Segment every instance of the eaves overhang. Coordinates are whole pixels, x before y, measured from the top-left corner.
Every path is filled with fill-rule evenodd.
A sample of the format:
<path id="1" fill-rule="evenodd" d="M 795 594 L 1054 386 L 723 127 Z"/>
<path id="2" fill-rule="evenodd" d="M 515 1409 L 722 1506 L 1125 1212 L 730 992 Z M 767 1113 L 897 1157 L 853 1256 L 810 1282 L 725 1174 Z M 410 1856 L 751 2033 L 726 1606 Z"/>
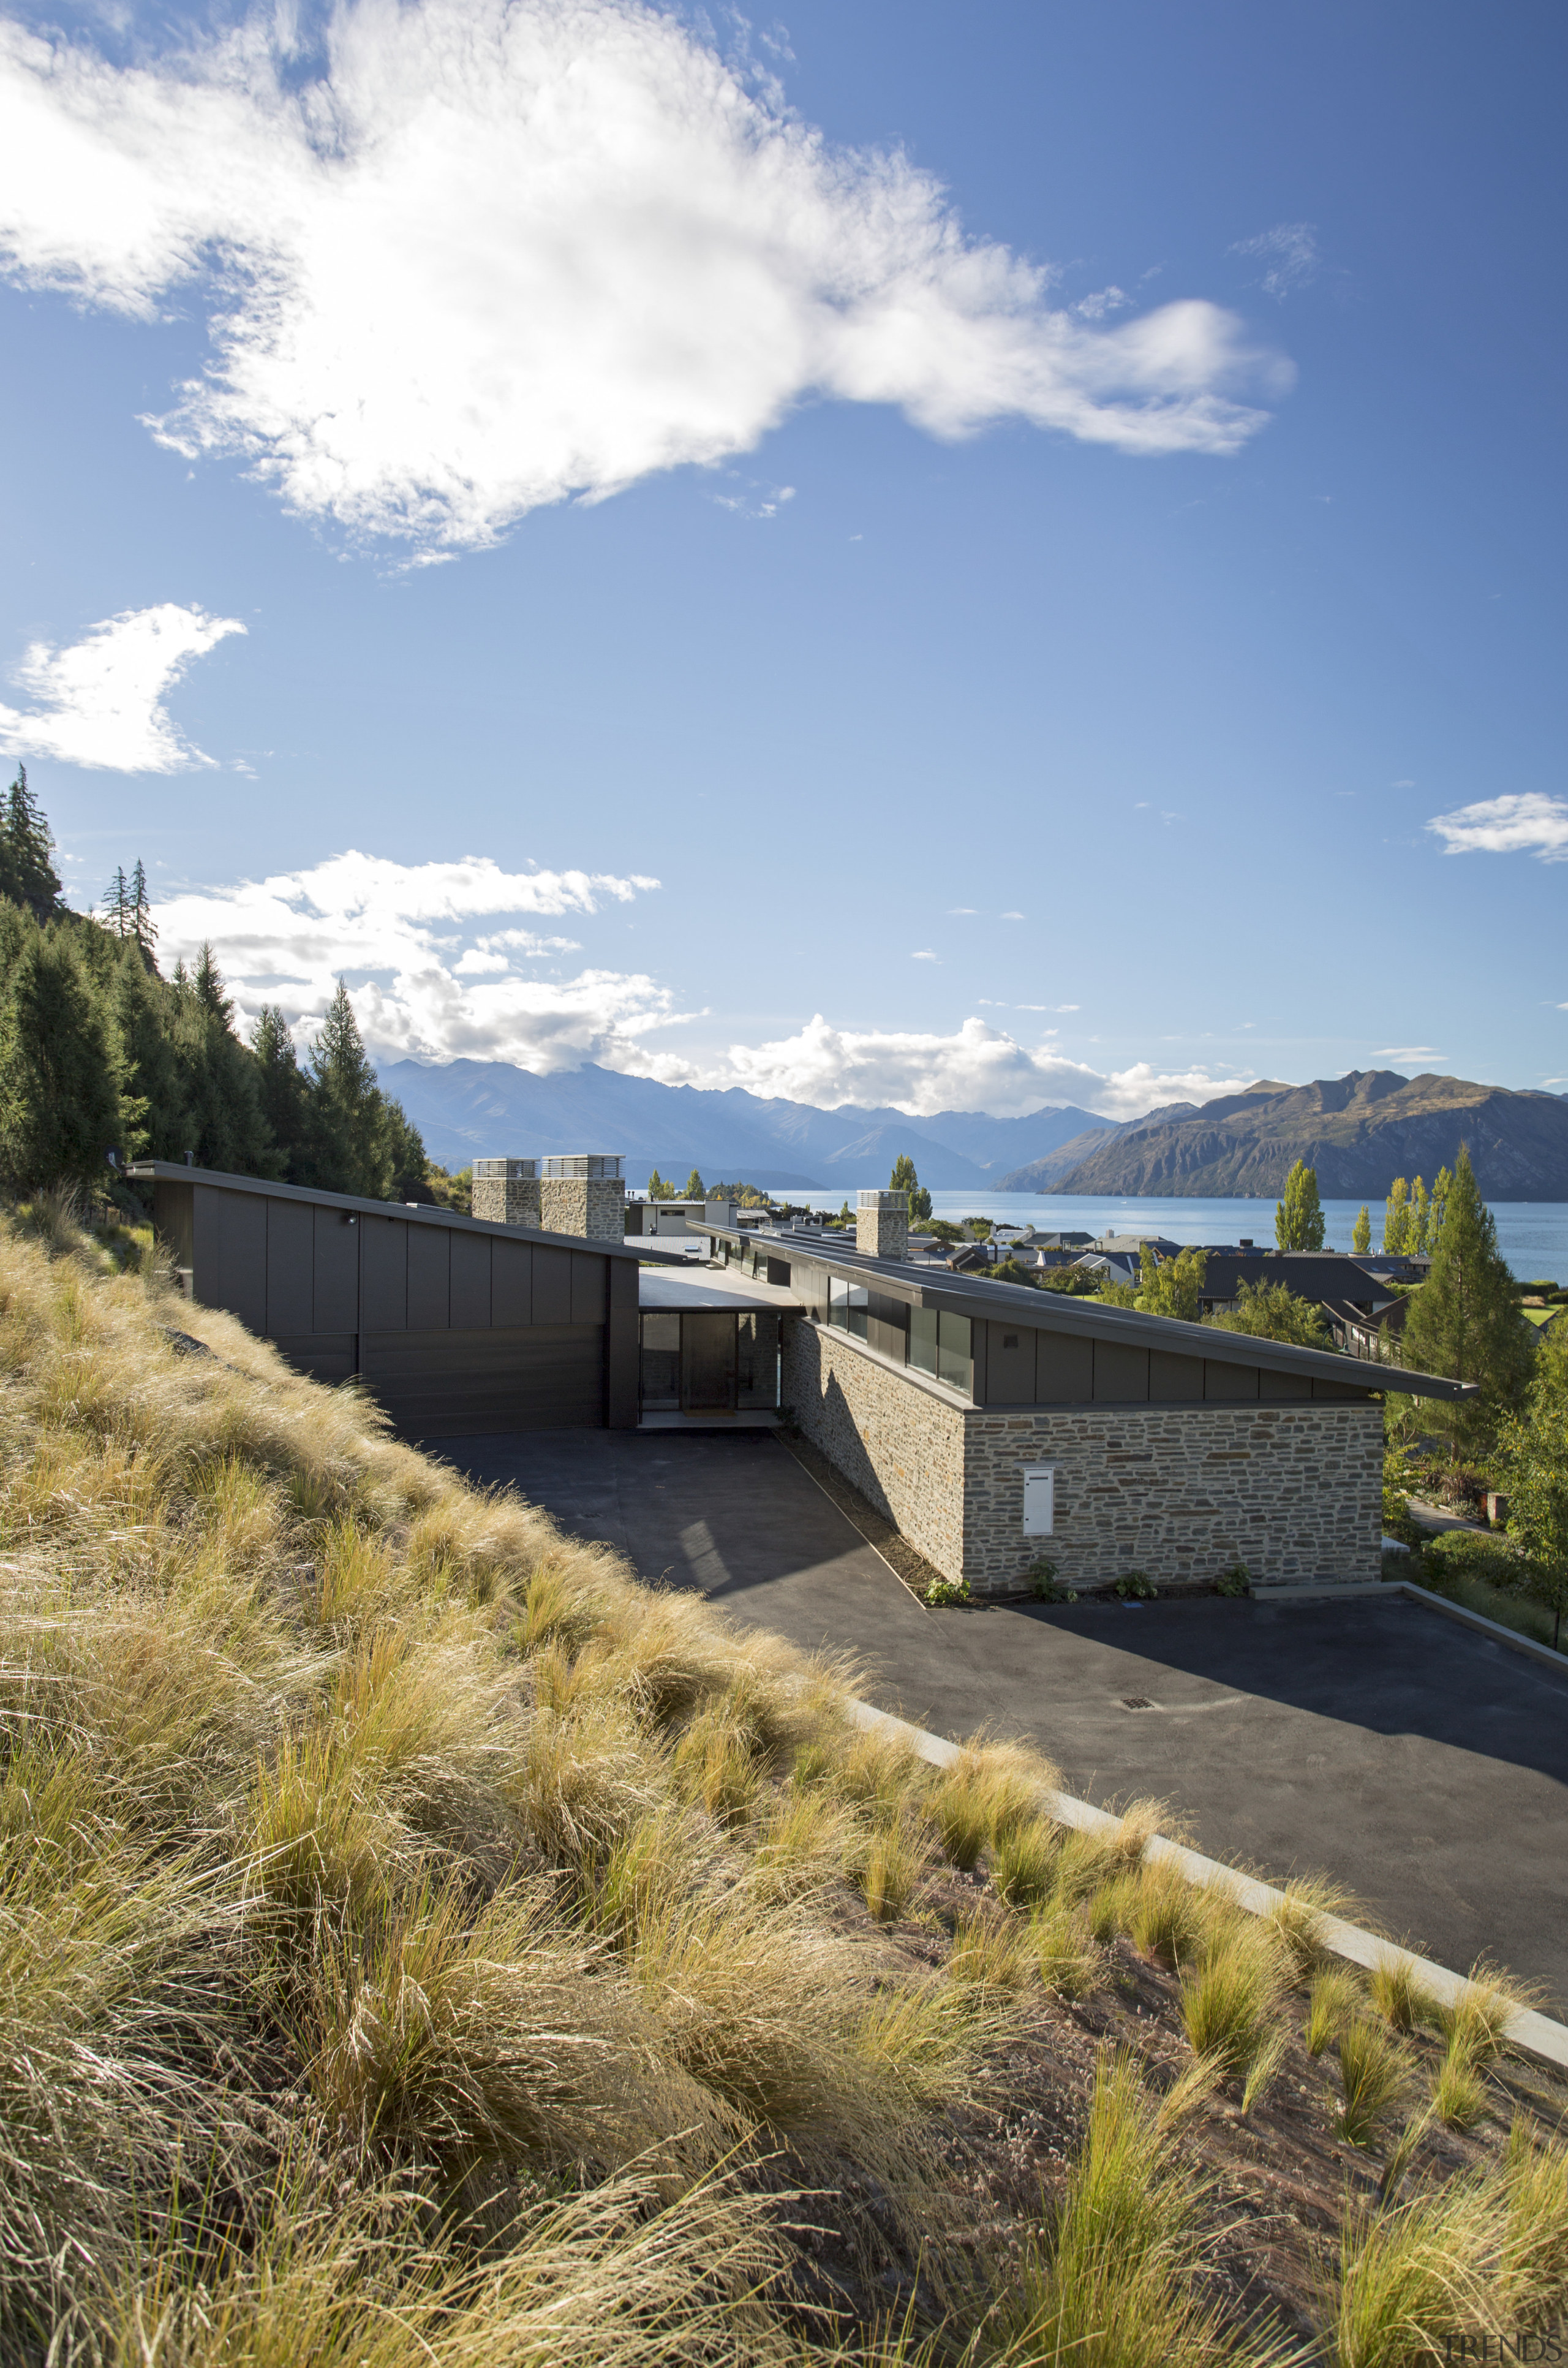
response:
<path id="1" fill-rule="evenodd" d="M 949 1272 L 939 1281 L 927 1281 L 921 1270 L 901 1261 L 878 1259 L 849 1249 L 820 1247 L 815 1235 L 761 1235 L 704 1224 L 693 1228 L 714 1238 L 751 1246 L 786 1260 L 813 1264 L 910 1304 L 994 1320 L 1012 1318 L 1030 1328 L 1103 1339 L 1336 1382 L 1366 1390 L 1456 1401 L 1469 1401 L 1480 1395 L 1475 1385 L 1380 1363 L 1372 1380 L 1365 1360 L 1124 1309 L 1089 1304 L 1081 1298 L 986 1279 L 971 1281 Z"/>

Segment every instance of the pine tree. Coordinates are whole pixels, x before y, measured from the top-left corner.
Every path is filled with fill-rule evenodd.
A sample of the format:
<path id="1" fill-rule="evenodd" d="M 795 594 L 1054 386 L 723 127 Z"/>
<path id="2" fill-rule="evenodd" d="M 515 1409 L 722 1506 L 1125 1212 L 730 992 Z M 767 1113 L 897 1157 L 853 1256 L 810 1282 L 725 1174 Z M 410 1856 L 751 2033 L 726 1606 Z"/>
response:
<path id="1" fill-rule="evenodd" d="M 122 939 L 131 932 L 131 888 L 122 866 L 117 868 L 102 903 L 101 908 L 105 925 L 116 937 Z"/>
<path id="2" fill-rule="evenodd" d="M 1322 1250 L 1325 1229 L 1315 1170 L 1298 1158 L 1288 1174 L 1282 1200 L 1277 1204 L 1276 1225 L 1277 1247 L 1280 1251 Z"/>
<path id="3" fill-rule="evenodd" d="M 284 1180 L 299 1184 L 309 1182 L 312 1143 L 309 1081 L 299 1064 L 290 1030 L 282 1010 L 277 1006 L 264 1006 L 251 1035 L 251 1050 L 256 1067 L 261 1110 L 278 1153 Z"/>
<path id="4" fill-rule="evenodd" d="M 151 970 L 156 970 L 155 947 L 158 932 L 152 919 L 150 893 L 142 862 L 139 858 L 133 869 L 129 894 L 131 928 L 145 964 Z"/>
<path id="5" fill-rule="evenodd" d="M 312 1045 L 310 1057 L 312 1160 L 315 1181 L 322 1188 L 379 1199 L 388 1198 L 392 1182 L 391 1151 L 383 1125 L 382 1100 L 345 984 L 341 981 Z"/>
<path id="6" fill-rule="evenodd" d="M 1412 1214 L 1409 1205 L 1407 1180 L 1402 1177 L 1395 1179 L 1386 1200 L 1382 1244 L 1382 1251 L 1389 1256 L 1403 1256 L 1408 1254 L 1411 1247 Z"/>
<path id="7" fill-rule="evenodd" d="M 176 1009 L 173 990 L 149 973 L 132 937 L 119 941 L 108 995 L 123 1064 L 121 1144 L 127 1156 L 177 1160 L 196 1143 L 185 1099 L 185 1081 L 173 1040 Z"/>
<path id="8" fill-rule="evenodd" d="M 18 765 L 17 780 L 10 786 L 0 832 L 0 894 L 27 907 L 41 926 L 61 911 L 60 894 L 62 883 L 52 866 L 53 840 L 48 825 L 28 783 L 25 765 Z"/>
<path id="9" fill-rule="evenodd" d="M 189 1138 L 183 1148 L 193 1152 L 197 1165 L 232 1173 L 267 1175 L 277 1164 L 262 1110 L 256 1064 L 230 1027 L 233 1008 L 210 945 L 202 945 L 194 975 L 177 963 L 173 985 L 173 1041 L 180 1075 Z"/>
<path id="10" fill-rule="evenodd" d="M 1352 1252 L 1358 1256 L 1364 1256 L 1370 1251 L 1371 1229 L 1369 1205 L 1363 1204 L 1355 1224 L 1352 1239 Z"/>
<path id="11" fill-rule="evenodd" d="M 119 1143 L 121 1116 L 116 1049 L 107 1012 L 68 936 L 22 921 L 18 937 L 8 932 L 10 959 L 0 1007 L 0 1175 L 13 1190 L 28 1192 L 61 1185 L 88 1186 L 102 1175 L 105 1152 Z"/>
<path id="12" fill-rule="evenodd" d="M 1423 1416 L 1448 1429 L 1452 1456 L 1483 1446 L 1493 1436 L 1501 1418 L 1518 1406 L 1529 1378 L 1534 1351 L 1529 1327 L 1520 1314 L 1512 1274 L 1497 1249 L 1495 1222 L 1478 1191 L 1467 1148 L 1461 1147 L 1446 1200 L 1444 1219 L 1429 1277 L 1409 1301 L 1400 1358 L 1408 1368 L 1480 1385 L 1481 1398 L 1462 1405 L 1436 1400 L 1424 1406 Z"/>

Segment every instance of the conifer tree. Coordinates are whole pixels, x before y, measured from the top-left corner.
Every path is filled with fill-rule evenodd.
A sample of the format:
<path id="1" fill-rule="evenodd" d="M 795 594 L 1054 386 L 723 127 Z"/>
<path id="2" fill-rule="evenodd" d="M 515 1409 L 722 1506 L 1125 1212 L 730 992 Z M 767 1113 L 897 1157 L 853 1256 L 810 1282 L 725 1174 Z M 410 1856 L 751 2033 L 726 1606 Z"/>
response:
<path id="1" fill-rule="evenodd" d="M 1370 1251 L 1371 1229 L 1369 1206 L 1364 1203 L 1356 1221 L 1352 1239 L 1352 1252 L 1358 1256 L 1364 1256 Z"/>
<path id="2" fill-rule="evenodd" d="M 1481 1399 L 1464 1404 L 1425 1402 L 1422 1417 L 1447 1429 L 1452 1457 L 1483 1446 L 1494 1434 L 1500 1418 L 1518 1406 L 1528 1384 L 1534 1351 L 1528 1326 L 1519 1311 L 1513 1276 L 1497 1249 L 1495 1222 L 1479 1193 L 1467 1148 L 1461 1146 L 1446 1201 L 1444 1219 L 1428 1279 L 1409 1300 L 1400 1359 L 1408 1368 L 1480 1385 Z"/>
<path id="3" fill-rule="evenodd" d="M 51 864 L 54 843 L 48 825 L 28 783 L 26 767 L 18 764 L 17 779 L 10 786 L 0 828 L 0 894 L 27 907 L 41 927 L 62 909 L 60 900 L 61 882 Z"/>
<path id="4" fill-rule="evenodd" d="M 180 1074 L 189 1138 L 182 1148 L 193 1152 L 197 1165 L 241 1174 L 268 1174 L 275 1166 L 270 1137 L 263 1116 L 256 1063 L 229 1026 L 233 1008 L 210 945 L 201 946 L 194 975 L 177 963 L 173 985 L 173 1042 Z"/>
<path id="5" fill-rule="evenodd" d="M 186 1149 L 196 1147 L 185 1100 L 185 1083 L 173 1039 L 175 1011 L 172 989 L 148 973 L 133 938 L 121 939 L 107 995 L 123 1064 L 121 1145 L 127 1156 L 178 1160 Z"/>
<path id="6" fill-rule="evenodd" d="M 386 1198 L 392 1183 L 390 1151 L 382 1121 L 382 1100 L 345 984 L 341 979 L 311 1050 L 311 1146 L 315 1182 L 324 1188 L 374 1198 Z"/>
<path id="7" fill-rule="evenodd" d="M 1540 1338 L 1527 1406 L 1523 1415 L 1504 1418 L 1495 1462 L 1497 1475 L 1508 1494 L 1508 1536 L 1523 1558 L 1529 1591 L 1553 1613 L 1553 1648 L 1560 1647 L 1562 1614 L 1568 1608 L 1568 1328 L 1560 1319 Z"/>
<path id="8" fill-rule="evenodd" d="M 1276 1206 L 1276 1245 L 1280 1251 L 1322 1250 L 1325 1230 L 1315 1169 L 1298 1158 L 1289 1171 L 1281 1201 Z"/>
<path id="9" fill-rule="evenodd" d="M 28 1191 L 65 1184 L 89 1185 L 102 1173 L 105 1151 L 117 1144 L 120 1130 L 119 1062 L 104 1008 L 66 933 L 40 930 L 29 916 L 20 916 L 7 931 L 6 991 L 0 1001 L 0 1175 L 14 1190 Z"/>
<path id="10" fill-rule="evenodd" d="M 283 1179 L 300 1185 L 311 1180 L 312 1135 L 309 1081 L 300 1066 L 290 1030 L 280 1007 L 264 1006 L 251 1035 L 251 1050 L 257 1067 L 261 1110 L 278 1156 Z"/>
<path id="11" fill-rule="evenodd" d="M 105 925 L 116 937 L 123 939 L 131 932 L 131 887 L 121 865 L 115 871 L 102 903 L 101 909 Z"/>

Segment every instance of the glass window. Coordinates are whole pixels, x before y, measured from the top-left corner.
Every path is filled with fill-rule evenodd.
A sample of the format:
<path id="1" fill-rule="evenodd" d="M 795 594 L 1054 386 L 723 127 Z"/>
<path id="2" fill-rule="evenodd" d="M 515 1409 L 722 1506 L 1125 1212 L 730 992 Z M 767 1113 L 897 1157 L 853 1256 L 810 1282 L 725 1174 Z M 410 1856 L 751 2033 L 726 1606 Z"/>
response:
<path id="1" fill-rule="evenodd" d="M 868 1337 L 869 1293 L 865 1287 L 836 1277 L 829 1277 L 829 1323 L 864 1340 Z"/>
<path id="2" fill-rule="evenodd" d="M 943 1311 L 939 1316 L 937 1377 L 945 1383 L 966 1395 L 972 1395 L 972 1349 L 971 1319 Z"/>
<path id="3" fill-rule="evenodd" d="M 651 1410 L 678 1410 L 680 1400 L 680 1317 L 678 1313 L 647 1313 L 641 1320 L 641 1393 L 643 1408 Z"/>
<path id="4" fill-rule="evenodd" d="M 742 1315 L 738 1322 L 738 1405 L 744 1408 L 776 1408 L 779 1401 L 779 1319 L 772 1312 Z"/>
<path id="5" fill-rule="evenodd" d="M 937 1375 L 938 1368 L 938 1315 L 935 1309 L 911 1307 L 910 1311 L 908 1360 L 911 1365 L 933 1376 Z"/>

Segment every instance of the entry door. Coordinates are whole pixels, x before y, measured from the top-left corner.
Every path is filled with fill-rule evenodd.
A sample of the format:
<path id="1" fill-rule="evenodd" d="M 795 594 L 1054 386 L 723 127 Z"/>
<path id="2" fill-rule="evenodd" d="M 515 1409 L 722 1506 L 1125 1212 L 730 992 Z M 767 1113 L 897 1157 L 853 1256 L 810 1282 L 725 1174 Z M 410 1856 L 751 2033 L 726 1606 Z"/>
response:
<path id="1" fill-rule="evenodd" d="M 737 1402 L 737 1349 L 736 1316 L 729 1312 L 704 1311 L 682 1313 L 682 1412 L 705 1413 L 735 1411 Z"/>

